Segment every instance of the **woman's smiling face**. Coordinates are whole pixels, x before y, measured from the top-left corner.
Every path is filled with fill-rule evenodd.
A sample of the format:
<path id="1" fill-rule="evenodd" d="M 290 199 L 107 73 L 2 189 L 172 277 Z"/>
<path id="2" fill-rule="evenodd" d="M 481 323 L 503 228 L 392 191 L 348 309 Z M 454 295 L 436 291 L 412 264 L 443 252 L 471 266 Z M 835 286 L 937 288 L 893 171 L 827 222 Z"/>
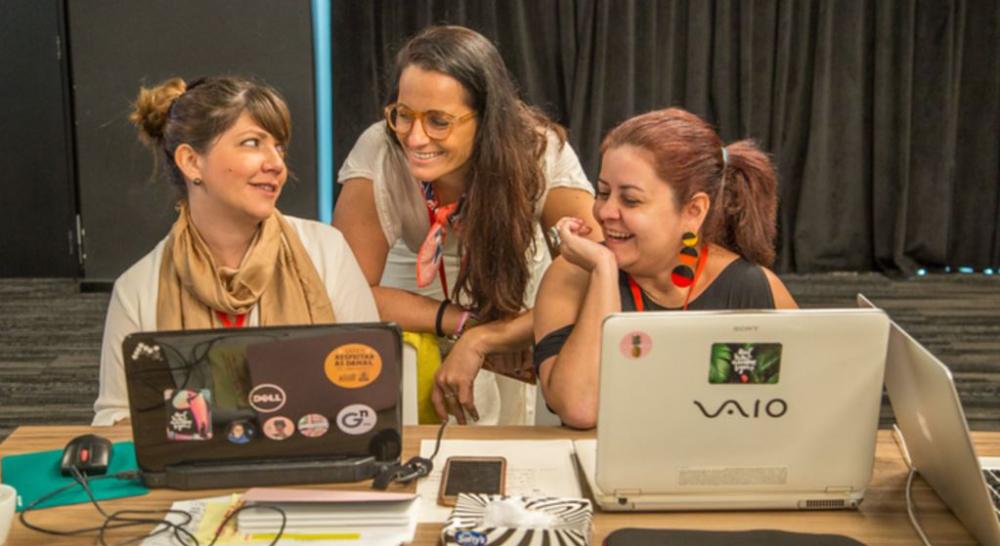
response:
<path id="1" fill-rule="evenodd" d="M 405 152 L 410 172 L 417 180 L 431 182 L 444 178 L 457 178 L 456 182 L 463 182 L 473 150 L 478 123 L 478 119 L 473 118 L 453 125 L 447 137 L 439 140 L 429 138 L 423 126 L 424 120 L 415 121 L 410 132 L 396 135 Z M 439 111 L 458 119 L 473 110 L 467 103 L 467 92 L 457 80 L 441 72 L 426 70 L 411 64 L 403 70 L 400 77 L 397 103 L 417 112 Z"/>
<path id="2" fill-rule="evenodd" d="M 629 144 L 608 149 L 603 156 L 594 208 L 594 215 L 601 227 L 608 247 L 613 253 L 620 268 L 631 273 L 652 274 L 665 268 L 675 260 L 681 246 L 681 235 L 687 231 L 697 231 L 697 226 L 692 225 L 692 219 L 683 214 L 683 207 L 677 207 L 672 187 L 657 176 L 652 163 L 652 153 Z"/>
<path id="3" fill-rule="evenodd" d="M 199 155 L 198 161 L 203 191 L 189 191 L 189 199 L 201 201 L 202 209 L 230 217 L 242 217 L 259 222 L 270 216 L 275 209 L 277 200 L 287 179 L 288 172 L 284 159 L 285 147 L 258 124 L 247 112 L 243 112 L 234 124 L 219 136 L 204 155 Z"/>

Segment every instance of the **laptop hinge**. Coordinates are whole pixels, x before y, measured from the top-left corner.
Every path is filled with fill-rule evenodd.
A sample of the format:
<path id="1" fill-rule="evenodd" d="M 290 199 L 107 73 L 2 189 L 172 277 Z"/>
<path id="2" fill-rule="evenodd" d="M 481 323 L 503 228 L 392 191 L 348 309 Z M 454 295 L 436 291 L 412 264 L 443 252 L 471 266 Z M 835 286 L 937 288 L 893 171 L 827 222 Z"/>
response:
<path id="1" fill-rule="evenodd" d="M 641 495 L 641 490 L 637 489 L 616 489 L 613 493 L 613 497 L 623 498 L 621 497 L 627 498 Z"/>

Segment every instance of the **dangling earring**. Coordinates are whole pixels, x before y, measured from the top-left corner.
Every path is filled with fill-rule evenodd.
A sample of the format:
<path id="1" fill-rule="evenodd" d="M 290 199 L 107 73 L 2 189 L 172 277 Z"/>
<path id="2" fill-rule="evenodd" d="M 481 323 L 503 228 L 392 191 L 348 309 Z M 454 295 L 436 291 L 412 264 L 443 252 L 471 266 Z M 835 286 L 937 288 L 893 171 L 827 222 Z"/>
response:
<path id="1" fill-rule="evenodd" d="M 685 288 L 690 286 L 694 279 L 694 271 L 692 268 L 697 263 L 699 255 L 696 246 L 698 242 L 698 238 L 696 234 L 691 232 L 685 232 L 682 237 L 682 247 L 679 254 L 680 264 L 672 270 L 671 278 L 673 283 L 680 288 Z"/>

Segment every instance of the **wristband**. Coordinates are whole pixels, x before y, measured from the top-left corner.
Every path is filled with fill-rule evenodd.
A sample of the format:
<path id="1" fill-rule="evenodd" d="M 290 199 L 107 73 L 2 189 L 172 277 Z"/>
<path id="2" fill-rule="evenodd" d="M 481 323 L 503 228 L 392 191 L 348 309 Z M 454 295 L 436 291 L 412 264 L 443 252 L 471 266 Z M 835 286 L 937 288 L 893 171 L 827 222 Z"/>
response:
<path id="1" fill-rule="evenodd" d="M 464 329 L 467 322 L 471 315 L 471 311 L 465 310 L 461 316 L 455 332 L 453 333 L 454 337 L 460 337 Z"/>
<path id="2" fill-rule="evenodd" d="M 442 300 L 436 314 L 435 323 L 435 332 L 438 337 L 446 337 L 445 333 L 443 332 L 442 323 L 443 316 L 446 309 L 450 302 L 446 297 L 444 300 Z"/>

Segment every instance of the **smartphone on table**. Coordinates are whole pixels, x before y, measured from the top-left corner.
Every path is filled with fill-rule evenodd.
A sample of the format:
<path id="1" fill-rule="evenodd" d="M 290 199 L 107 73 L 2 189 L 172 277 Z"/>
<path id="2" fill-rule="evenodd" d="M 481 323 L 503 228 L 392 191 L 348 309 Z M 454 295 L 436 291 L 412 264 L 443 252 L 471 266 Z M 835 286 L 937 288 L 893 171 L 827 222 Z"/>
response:
<path id="1" fill-rule="evenodd" d="M 504 494 L 506 478 L 506 459 L 502 457 L 462 457 L 456 456 L 447 458 L 444 468 L 439 492 L 438 503 L 445 506 L 455 506 L 458 493 Z"/>

